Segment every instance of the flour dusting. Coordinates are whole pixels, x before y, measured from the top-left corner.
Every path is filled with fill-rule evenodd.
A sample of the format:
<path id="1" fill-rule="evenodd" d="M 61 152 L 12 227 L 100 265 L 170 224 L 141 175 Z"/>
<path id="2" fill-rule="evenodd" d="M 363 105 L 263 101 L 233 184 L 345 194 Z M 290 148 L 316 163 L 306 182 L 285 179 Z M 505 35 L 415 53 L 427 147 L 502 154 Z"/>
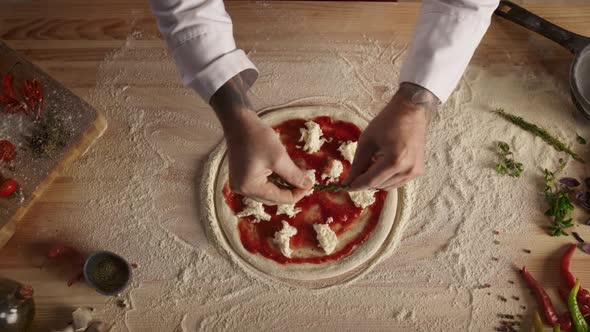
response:
<path id="1" fill-rule="evenodd" d="M 410 221 L 394 254 L 351 283 L 321 291 L 269 283 L 245 272 L 208 241 L 199 210 L 194 208 L 202 198 L 198 187 L 207 155 L 222 139 L 222 131 L 209 107 L 192 92 L 182 86 L 163 44 L 147 43 L 132 35 L 124 46 L 107 57 L 100 66 L 97 87 L 88 102 L 107 115 L 110 127 L 101 140 L 66 175 L 85 186 L 79 196 L 89 209 L 67 215 L 69 228 L 60 230 L 66 238 L 74 238 L 83 249 L 109 249 L 140 265 L 128 290 L 120 296 L 130 304 L 128 308 L 117 308 L 116 299 L 97 309 L 94 317 L 115 322 L 113 331 L 131 331 L 308 330 L 358 330 L 362 319 L 375 329 L 410 331 L 491 330 L 498 320 L 497 313 L 529 314 L 530 301 L 514 273 L 513 264 L 521 265 L 531 257 L 506 243 L 518 234 L 532 234 L 519 242 L 524 247 L 545 236 L 541 227 L 546 224 L 540 183 L 542 168 L 554 167 L 560 155 L 540 140 L 488 112 L 497 105 L 550 129 L 571 144 L 576 142 L 570 133 L 590 134 L 586 128 L 577 128 L 567 91 L 550 78 L 515 67 L 469 68 L 457 91 L 434 119 L 429 132 L 427 174 L 413 183 Z M 406 45 L 366 38 L 363 44 L 325 41 L 321 53 L 304 43 L 288 51 L 301 54 L 302 60 L 294 63 L 255 48 L 247 51 L 263 75 L 251 90 L 256 109 L 297 101 L 320 102 L 332 101 L 373 116 L 393 95 Z M 525 168 L 522 178 L 516 179 L 495 174 L 495 144 L 499 140 L 508 142 Z M 573 161 L 567 173 L 575 176 L 583 173 Z M 575 146 L 582 156 L 589 151 Z M 518 294 L 520 301 L 510 299 Z"/>

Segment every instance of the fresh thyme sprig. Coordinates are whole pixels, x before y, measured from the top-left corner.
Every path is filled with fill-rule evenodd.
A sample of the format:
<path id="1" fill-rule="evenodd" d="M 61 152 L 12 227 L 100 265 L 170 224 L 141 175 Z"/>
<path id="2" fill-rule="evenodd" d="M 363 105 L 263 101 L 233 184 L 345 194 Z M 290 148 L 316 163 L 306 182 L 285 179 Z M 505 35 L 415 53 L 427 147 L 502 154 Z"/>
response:
<path id="1" fill-rule="evenodd" d="M 318 184 L 313 186 L 314 190 L 323 191 L 346 191 L 350 188 L 346 185 L 338 184 L 326 184 L 324 185 Z"/>
<path id="2" fill-rule="evenodd" d="M 525 120 L 521 117 L 506 112 L 501 108 L 499 108 L 492 112 L 508 121 L 540 138 L 550 145 L 556 150 L 561 152 L 562 151 L 566 153 L 576 160 L 582 163 L 586 162 L 569 148 L 566 144 L 562 142 L 554 136 L 544 129 L 536 125 Z"/>
<path id="3" fill-rule="evenodd" d="M 513 155 L 508 144 L 504 142 L 500 141 L 497 145 L 497 150 L 500 160 L 496 167 L 497 173 L 504 175 L 504 174 L 508 175 L 512 177 L 519 177 L 524 170 L 523 164 L 514 160 Z"/>
<path id="4" fill-rule="evenodd" d="M 558 175 L 564 170 L 566 163 L 560 158 L 558 169 L 554 172 L 545 169 L 545 187 L 544 191 L 545 197 L 549 207 L 544 214 L 553 218 L 553 224 L 547 228 L 552 236 L 570 235 L 564 230 L 573 226 L 571 216 L 574 206 L 571 200 L 568 192 L 556 187 L 555 185 L 555 181 Z"/>
<path id="5" fill-rule="evenodd" d="M 349 186 L 340 184 L 317 184 L 313 186 L 314 191 L 315 190 L 322 191 L 345 191 L 349 189 Z M 292 189 L 294 187 L 282 179 L 279 177 L 275 175 L 269 177 L 269 181 L 278 186 L 284 188 Z"/>

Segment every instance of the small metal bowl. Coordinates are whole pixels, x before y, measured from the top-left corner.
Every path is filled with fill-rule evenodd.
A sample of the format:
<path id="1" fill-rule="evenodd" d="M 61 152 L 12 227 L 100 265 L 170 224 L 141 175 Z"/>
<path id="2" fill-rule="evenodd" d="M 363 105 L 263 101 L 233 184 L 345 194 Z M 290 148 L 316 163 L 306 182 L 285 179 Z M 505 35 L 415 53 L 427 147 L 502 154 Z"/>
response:
<path id="1" fill-rule="evenodd" d="M 122 292 L 128 285 L 131 279 L 131 266 L 124 258 L 114 253 L 107 251 L 97 251 L 89 255 L 84 264 L 83 273 L 85 279 L 88 285 L 95 289 L 98 293 L 109 296 L 114 296 Z M 108 267 L 110 271 L 105 275 L 99 276 L 101 267 L 105 271 L 105 267 Z M 107 278 L 114 273 L 117 275 L 112 278 Z"/>

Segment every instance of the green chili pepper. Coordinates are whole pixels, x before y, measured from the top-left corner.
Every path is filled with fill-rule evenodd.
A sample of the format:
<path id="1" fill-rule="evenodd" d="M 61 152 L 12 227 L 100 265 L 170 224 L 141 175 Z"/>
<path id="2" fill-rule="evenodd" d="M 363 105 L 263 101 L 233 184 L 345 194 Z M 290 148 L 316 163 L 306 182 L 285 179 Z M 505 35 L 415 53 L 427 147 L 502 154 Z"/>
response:
<path id="1" fill-rule="evenodd" d="M 568 297 L 568 305 L 572 318 L 575 329 L 576 332 L 589 332 L 588 325 L 584 317 L 579 308 L 577 301 L 577 295 L 580 288 L 580 282 L 577 278 L 575 284 Z"/>
<path id="2" fill-rule="evenodd" d="M 553 328 L 553 332 L 561 332 L 561 329 L 559 324 L 556 324 Z"/>
<path id="3" fill-rule="evenodd" d="M 534 331 L 537 332 L 542 332 L 544 331 L 544 327 L 543 322 L 540 315 L 538 311 L 535 311 L 534 320 Z"/>

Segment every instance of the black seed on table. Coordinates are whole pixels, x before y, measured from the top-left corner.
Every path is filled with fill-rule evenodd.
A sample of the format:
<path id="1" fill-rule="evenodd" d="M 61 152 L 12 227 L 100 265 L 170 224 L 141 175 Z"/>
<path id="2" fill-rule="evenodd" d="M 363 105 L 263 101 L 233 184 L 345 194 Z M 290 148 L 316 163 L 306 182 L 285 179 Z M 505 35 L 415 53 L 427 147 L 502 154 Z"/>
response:
<path id="1" fill-rule="evenodd" d="M 500 260 L 496 257 L 492 257 L 492 261 L 498 261 Z"/>
<path id="2" fill-rule="evenodd" d="M 497 245 L 500 244 L 500 241 L 496 240 L 494 240 L 493 243 Z"/>
<path id="3" fill-rule="evenodd" d="M 513 299 L 517 301 L 521 300 L 520 299 L 518 296 L 514 296 L 513 294 L 512 299 Z"/>
<path id="4" fill-rule="evenodd" d="M 572 232 L 572 236 L 579 242 L 581 243 L 585 243 L 584 239 L 582 238 L 581 237 L 577 232 Z"/>
<path id="5" fill-rule="evenodd" d="M 530 254 L 532 251 L 528 249 L 523 249 L 524 252 L 528 254 Z"/>
<path id="6" fill-rule="evenodd" d="M 508 283 L 513 284 L 515 284 L 515 282 L 511 280 L 508 280 Z"/>

